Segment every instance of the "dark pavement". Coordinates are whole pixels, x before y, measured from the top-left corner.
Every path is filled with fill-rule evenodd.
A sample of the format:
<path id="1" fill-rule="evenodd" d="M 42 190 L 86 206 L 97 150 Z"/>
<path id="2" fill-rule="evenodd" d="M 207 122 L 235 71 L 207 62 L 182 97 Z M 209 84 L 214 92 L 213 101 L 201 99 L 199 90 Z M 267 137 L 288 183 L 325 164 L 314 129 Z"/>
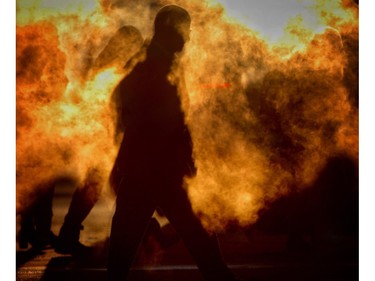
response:
<path id="1" fill-rule="evenodd" d="M 331 280 L 340 281 L 358 280 L 358 260 L 357 237 L 337 237 L 327 234 L 320 239 L 318 244 L 311 242 L 307 236 L 298 246 L 291 247 L 289 242 L 290 238 L 287 234 L 264 233 L 256 228 L 252 231 L 234 227 L 225 233 L 219 234 L 219 240 L 223 254 L 229 266 L 237 276 L 243 280 L 271 281 L 276 280 L 319 280 L 326 281 Z M 85 257 L 73 257 L 55 253 L 53 249 L 47 249 L 41 252 L 35 252 L 30 248 L 22 250 L 16 245 L 17 271 L 17 281 L 56 280 L 84 280 L 97 281 L 106 280 L 106 253 L 113 209 L 113 201 L 106 199 L 101 199 L 96 205 L 84 223 L 84 229 L 81 233 L 81 243 L 94 247 L 92 253 Z M 147 236 L 140 248 L 129 278 L 130 281 L 157 281 L 161 280 L 168 281 L 202 281 L 200 274 L 189 254 L 181 241 L 175 239 L 173 228 L 161 220 L 161 229 L 167 243 L 163 243 L 151 235 Z M 52 230 L 57 235 L 70 201 L 70 194 L 57 194 L 54 200 Z M 17 218 L 17 231 L 19 227 L 19 218 Z"/>

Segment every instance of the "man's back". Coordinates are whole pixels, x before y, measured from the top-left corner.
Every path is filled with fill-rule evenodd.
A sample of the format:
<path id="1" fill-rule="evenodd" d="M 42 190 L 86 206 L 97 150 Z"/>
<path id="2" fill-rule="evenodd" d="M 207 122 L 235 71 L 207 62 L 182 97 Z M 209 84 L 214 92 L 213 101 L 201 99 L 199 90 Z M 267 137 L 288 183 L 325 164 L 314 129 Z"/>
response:
<path id="1" fill-rule="evenodd" d="M 120 93 L 119 99 L 121 111 L 121 123 L 124 124 L 124 133 L 139 138 L 138 134 L 156 140 L 169 139 L 179 137 L 185 128 L 184 121 L 184 114 L 182 110 L 177 86 L 172 84 L 168 78 L 171 63 L 163 54 L 157 47 L 150 46 L 151 49 L 148 50 L 146 60 L 136 65 L 132 72 L 121 82 L 118 89 Z"/>

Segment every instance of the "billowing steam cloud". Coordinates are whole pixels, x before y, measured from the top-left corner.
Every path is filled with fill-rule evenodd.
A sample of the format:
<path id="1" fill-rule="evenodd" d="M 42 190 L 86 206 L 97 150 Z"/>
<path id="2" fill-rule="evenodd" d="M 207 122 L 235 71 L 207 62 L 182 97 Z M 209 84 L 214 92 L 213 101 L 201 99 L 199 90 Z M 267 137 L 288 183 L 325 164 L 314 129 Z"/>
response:
<path id="1" fill-rule="evenodd" d="M 195 178 L 187 180 L 187 187 L 193 207 L 208 229 L 224 229 L 230 222 L 246 226 L 256 221 L 258 211 L 269 202 L 290 191 L 305 188 L 313 181 L 329 156 L 343 153 L 357 161 L 358 146 L 358 9 L 355 3 L 348 1 L 312 1 L 312 12 L 319 20 L 321 29 L 310 29 L 302 17 L 291 19 L 287 28 L 286 38 L 294 40 L 272 45 L 260 38 L 251 28 L 226 17 L 222 6 L 202 1 L 177 0 L 172 2 L 186 8 L 192 16 L 191 38 L 181 59 L 189 102 L 183 105 L 192 134 L 198 173 Z M 79 182 L 86 181 L 90 170 L 100 171 L 100 177 L 94 179 L 105 186 L 117 147 L 113 140 L 114 130 L 110 102 L 111 92 L 126 71 L 123 67 L 128 59 L 141 47 L 143 39 L 152 35 L 152 20 L 158 9 L 171 1 L 104 1 L 86 6 L 79 2 L 82 13 L 75 14 L 70 10 L 44 13 L 38 19 L 36 11 L 43 8 L 41 4 L 32 9 L 23 6 L 21 0 L 18 8 L 17 51 L 17 198 L 20 207 L 33 189 L 55 178 L 68 174 Z M 120 59 L 111 55 L 125 49 Z M 125 30 L 117 32 L 122 26 L 129 26 Z"/>
<path id="2" fill-rule="evenodd" d="M 287 29 L 299 39 L 300 44 L 296 51 L 289 45 L 271 46 L 259 39 L 248 29 L 233 23 L 226 22 L 220 9 L 210 9 L 195 15 L 196 23 L 191 43 L 200 42 L 188 49 L 186 68 L 191 103 L 189 124 L 192 129 L 199 175 L 190 181 L 189 192 L 194 206 L 208 227 L 221 228 L 232 221 L 244 225 L 254 222 L 259 208 L 281 195 L 293 190 L 305 188 L 313 181 L 329 157 L 342 152 L 356 160 L 358 151 L 357 139 L 358 119 L 356 103 L 357 98 L 355 48 L 358 39 L 354 9 L 347 22 L 336 14 L 346 14 L 336 6 L 333 10 L 325 10 L 316 2 L 317 11 L 326 15 L 323 28 L 317 34 L 302 24 L 300 19 L 291 22 Z M 199 87 L 203 84 L 212 87 Z"/>

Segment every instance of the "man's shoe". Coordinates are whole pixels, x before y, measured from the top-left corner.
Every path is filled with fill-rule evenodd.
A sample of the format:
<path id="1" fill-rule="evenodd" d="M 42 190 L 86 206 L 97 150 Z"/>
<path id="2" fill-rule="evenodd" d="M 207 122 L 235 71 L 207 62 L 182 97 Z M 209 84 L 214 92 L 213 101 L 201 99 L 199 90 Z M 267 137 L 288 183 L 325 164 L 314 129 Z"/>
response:
<path id="1" fill-rule="evenodd" d="M 88 255 L 92 252 L 93 248 L 84 245 L 78 241 L 64 241 L 63 239 L 59 238 L 58 237 L 55 247 L 55 252 L 61 254 L 67 254 L 75 256 L 81 256 Z"/>

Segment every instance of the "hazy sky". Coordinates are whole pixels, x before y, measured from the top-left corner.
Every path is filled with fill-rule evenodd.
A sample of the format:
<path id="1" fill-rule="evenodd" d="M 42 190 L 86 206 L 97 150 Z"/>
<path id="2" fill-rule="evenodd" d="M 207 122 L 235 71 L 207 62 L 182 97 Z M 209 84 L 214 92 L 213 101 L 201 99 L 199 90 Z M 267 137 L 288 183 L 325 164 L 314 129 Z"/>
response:
<path id="1" fill-rule="evenodd" d="M 221 3 L 226 10 L 229 17 L 232 17 L 245 24 L 254 30 L 258 32 L 263 36 L 272 41 L 276 41 L 283 33 L 284 28 L 290 18 L 296 17 L 298 15 L 302 15 L 307 22 L 312 25 L 316 25 L 317 23 L 315 15 L 309 8 L 313 1 L 305 0 L 214 0 L 214 2 Z"/>
<path id="2" fill-rule="evenodd" d="M 208 0 L 212 3 L 221 3 L 224 7 L 229 17 L 233 18 L 248 26 L 255 31 L 259 32 L 261 36 L 271 42 L 275 42 L 283 33 L 283 31 L 289 19 L 294 18 L 298 15 L 303 15 L 304 21 L 308 22 L 309 26 L 313 26 L 317 24 L 315 15 L 308 7 L 313 5 L 314 0 Z M 88 0 L 66 0 L 62 1 L 58 0 L 17 0 L 17 6 L 22 6 L 26 12 L 37 3 L 41 9 L 33 10 L 34 16 L 45 16 L 58 10 L 75 13 L 78 11 L 81 16 L 85 17 L 91 13 L 99 7 L 99 1 Z M 17 19 L 17 23 L 22 23 L 22 15 L 18 14 Z"/>

